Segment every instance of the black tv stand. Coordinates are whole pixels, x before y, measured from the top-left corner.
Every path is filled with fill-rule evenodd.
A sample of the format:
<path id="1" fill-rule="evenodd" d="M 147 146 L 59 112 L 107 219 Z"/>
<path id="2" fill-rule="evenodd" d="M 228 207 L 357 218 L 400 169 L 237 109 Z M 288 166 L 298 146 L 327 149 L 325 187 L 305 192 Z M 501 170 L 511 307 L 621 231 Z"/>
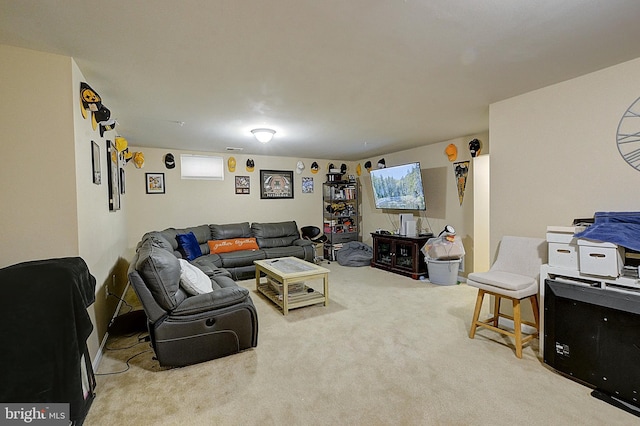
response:
<path id="1" fill-rule="evenodd" d="M 422 234 L 419 236 L 410 237 L 397 235 L 393 234 L 371 233 L 373 240 L 373 258 L 370 266 L 416 279 L 428 277 L 427 266 L 421 251 L 422 246 L 426 243 L 428 239 L 434 236 L 431 234 Z"/>

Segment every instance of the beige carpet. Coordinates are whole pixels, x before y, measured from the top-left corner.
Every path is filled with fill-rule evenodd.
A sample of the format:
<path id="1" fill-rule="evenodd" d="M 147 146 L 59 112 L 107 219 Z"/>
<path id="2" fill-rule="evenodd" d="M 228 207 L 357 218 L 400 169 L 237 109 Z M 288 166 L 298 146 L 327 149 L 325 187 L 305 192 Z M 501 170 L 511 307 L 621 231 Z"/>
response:
<path id="1" fill-rule="evenodd" d="M 138 343 L 138 334 L 109 339 L 98 374 L 127 370 L 126 361 L 135 354 L 126 373 L 97 376 L 97 396 L 86 420 L 87 425 L 349 425 L 505 425 L 522 424 L 545 425 L 618 425 L 638 423 L 638 418 L 590 396 L 590 389 L 555 373 L 544 366 L 537 354 L 537 340 L 525 348 L 523 359 L 517 359 L 508 339 L 488 330 L 479 330 L 474 340 L 467 338 L 477 290 L 463 284 L 454 286 L 438 286 L 367 267 L 347 269 L 332 261 L 330 279 L 330 305 L 301 308 L 283 316 L 270 301 L 255 292 L 253 280 L 239 283 L 250 289 L 259 314 L 259 338 L 257 348 L 235 355 L 184 368 L 162 369 L 153 358 L 149 343 Z"/>

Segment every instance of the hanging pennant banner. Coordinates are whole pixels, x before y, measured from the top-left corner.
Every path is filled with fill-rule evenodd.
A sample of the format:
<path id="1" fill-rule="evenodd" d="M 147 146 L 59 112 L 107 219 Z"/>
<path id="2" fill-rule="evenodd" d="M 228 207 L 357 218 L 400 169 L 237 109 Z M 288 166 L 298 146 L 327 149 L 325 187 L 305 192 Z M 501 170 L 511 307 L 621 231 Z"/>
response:
<path id="1" fill-rule="evenodd" d="M 469 165 L 470 161 L 464 161 L 460 162 L 457 162 L 453 164 L 456 180 L 459 200 L 460 206 L 462 205 L 465 191 L 467 178 L 469 169 Z"/>

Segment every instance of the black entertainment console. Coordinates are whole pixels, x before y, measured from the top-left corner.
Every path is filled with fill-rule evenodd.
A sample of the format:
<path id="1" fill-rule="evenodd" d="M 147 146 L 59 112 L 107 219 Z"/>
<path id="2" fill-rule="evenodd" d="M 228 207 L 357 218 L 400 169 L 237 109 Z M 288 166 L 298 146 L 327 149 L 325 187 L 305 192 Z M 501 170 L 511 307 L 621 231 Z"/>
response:
<path id="1" fill-rule="evenodd" d="M 640 293 L 634 294 L 634 291 L 621 291 L 562 280 L 545 279 L 544 315 L 545 319 L 543 362 L 558 371 L 595 389 L 591 395 L 640 417 Z"/>
<path id="2" fill-rule="evenodd" d="M 434 234 L 422 234 L 412 237 L 403 236 L 387 233 L 378 232 L 380 233 L 371 233 L 373 240 L 373 258 L 370 266 L 417 279 L 428 277 L 427 266 L 421 251 L 422 247 Z"/>

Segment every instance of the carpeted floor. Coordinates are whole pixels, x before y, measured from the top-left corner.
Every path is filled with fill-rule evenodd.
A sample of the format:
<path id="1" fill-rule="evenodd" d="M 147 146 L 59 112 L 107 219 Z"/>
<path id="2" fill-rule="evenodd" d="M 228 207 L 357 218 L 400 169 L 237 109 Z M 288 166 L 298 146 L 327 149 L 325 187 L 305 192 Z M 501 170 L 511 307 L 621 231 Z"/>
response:
<path id="1" fill-rule="evenodd" d="M 506 425 L 521 424 L 544 425 L 624 425 L 640 423 L 640 419 L 590 396 L 590 389 L 545 368 L 537 353 L 538 341 L 526 347 L 522 359 L 517 359 L 508 339 L 488 330 L 479 330 L 474 340 L 467 338 L 477 290 L 466 285 L 438 286 L 367 267 L 347 268 L 334 263 L 323 265 L 330 269 L 330 304 L 296 309 L 284 317 L 271 302 L 255 292 L 255 283 L 250 280 L 239 283 L 250 289 L 259 315 L 259 338 L 257 347 L 239 354 L 183 368 L 163 369 L 153 359 L 153 352 L 148 342 L 139 343 L 139 320 L 129 329 L 123 327 L 111 336 L 97 373 L 97 396 L 86 420 L 85 425 L 277 425 Z M 126 298 L 135 301 L 135 295 L 130 291 Z"/>

